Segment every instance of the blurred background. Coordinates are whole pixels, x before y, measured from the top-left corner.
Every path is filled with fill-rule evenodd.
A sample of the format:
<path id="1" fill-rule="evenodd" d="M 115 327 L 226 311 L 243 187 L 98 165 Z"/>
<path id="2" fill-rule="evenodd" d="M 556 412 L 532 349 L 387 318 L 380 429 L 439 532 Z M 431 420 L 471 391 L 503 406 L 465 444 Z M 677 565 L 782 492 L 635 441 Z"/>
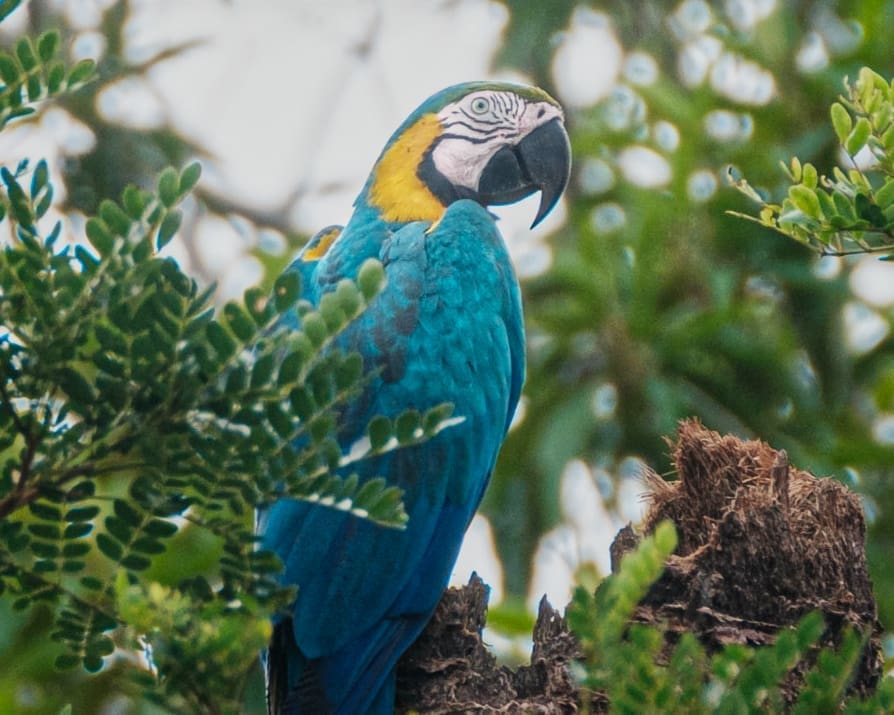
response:
<path id="1" fill-rule="evenodd" d="M 522 281 L 528 331 L 529 373 L 524 396 L 482 510 L 470 532 L 453 579 L 462 583 L 476 569 L 493 588 L 490 639 L 508 658 L 523 657 L 535 604 L 544 593 L 562 609 L 577 577 L 591 582 L 608 571 L 608 545 L 619 527 L 641 517 L 644 465 L 672 478 L 666 440 L 682 417 L 697 416 L 711 429 L 767 440 L 802 468 L 843 481 L 863 496 L 869 532 L 869 559 L 885 626 L 894 623 L 894 267 L 871 257 L 818 258 L 792 242 L 726 212 L 756 212 L 726 181 L 729 167 L 777 199 L 786 179 L 778 164 L 796 155 L 827 173 L 842 161 L 828 118 L 828 107 L 863 64 L 890 78 L 894 70 L 894 0 L 860 2 L 745 0 L 671 2 L 480 0 L 31 0 L 2 25 L 1 44 L 21 33 L 61 27 L 70 58 L 96 58 L 101 79 L 1 133 L 0 163 L 13 166 L 22 158 L 48 158 L 68 241 L 82 241 L 84 221 L 104 198 L 118 198 L 127 182 L 150 186 L 162 168 L 199 158 L 205 170 L 179 237 L 166 250 L 203 283 L 215 282 L 221 303 L 257 283 L 268 285 L 309 235 L 325 224 L 346 222 L 367 173 L 393 130 L 427 96 L 450 83 L 496 77 L 539 84 L 564 103 L 576 164 L 566 198 L 546 222 L 529 232 L 537 198 L 497 211 Z M 70 701 L 75 713 L 164 713 L 141 699 L 114 657 L 98 676 L 53 673 L 52 649 L 39 608 L 24 620 L 0 600 L 0 712 L 51 713 Z M 212 568 L 215 547 L 184 530 L 172 551 L 152 566 L 152 579 L 174 583 L 188 569 Z M 263 712 L 260 675 L 246 697 L 246 712 Z"/>

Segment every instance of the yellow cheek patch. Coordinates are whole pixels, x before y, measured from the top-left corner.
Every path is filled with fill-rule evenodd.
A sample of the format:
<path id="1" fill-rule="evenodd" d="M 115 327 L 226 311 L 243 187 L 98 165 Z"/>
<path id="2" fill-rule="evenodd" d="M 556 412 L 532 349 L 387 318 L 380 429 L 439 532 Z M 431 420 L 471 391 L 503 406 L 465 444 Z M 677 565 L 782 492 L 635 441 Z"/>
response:
<path id="1" fill-rule="evenodd" d="M 383 219 L 390 222 L 437 221 L 442 217 L 445 207 L 419 178 L 416 172 L 426 152 L 441 132 L 441 126 L 436 114 L 426 114 L 404 132 L 385 152 L 378 162 L 368 196 L 370 204 L 381 211 Z"/>
<path id="2" fill-rule="evenodd" d="M 325 255 L 329 248 L 342 231 L 341 227 L 333 227 L 318 237 L 318 243 L 314 246 L 302 254 L 301 258 L 303 262 L 311 262 L 319 260 Z"/>

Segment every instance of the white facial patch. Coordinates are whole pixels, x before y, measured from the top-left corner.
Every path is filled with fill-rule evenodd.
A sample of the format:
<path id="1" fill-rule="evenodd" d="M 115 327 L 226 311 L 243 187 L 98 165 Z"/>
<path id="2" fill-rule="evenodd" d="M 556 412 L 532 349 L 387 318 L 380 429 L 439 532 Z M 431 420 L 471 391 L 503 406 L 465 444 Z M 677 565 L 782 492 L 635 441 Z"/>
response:
<path id="1" fill-rule="evenodd" d="M 442 109 L 437 115 L 444 131 L 431 155 L 436 169 L 451 183 L 476 192 L 482 172 L 492 157 L 503 147 L 517 144 L 535 129 L 556 118 L 563 119 L 562 109 L 549 102 L 527 100 L 510 91 L 482 90 L 470 94 Z"/>

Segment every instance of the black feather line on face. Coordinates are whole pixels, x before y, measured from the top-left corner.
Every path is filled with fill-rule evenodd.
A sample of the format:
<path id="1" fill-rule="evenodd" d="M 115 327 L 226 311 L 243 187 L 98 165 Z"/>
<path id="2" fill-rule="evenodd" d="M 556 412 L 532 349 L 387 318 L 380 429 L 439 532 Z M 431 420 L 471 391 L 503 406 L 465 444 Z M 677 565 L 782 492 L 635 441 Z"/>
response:
<path id="1" fill-rule="evenodd" d="M 460 139 L 468 142 L 472 144 L 485 144 L 493 140 L 495 137 L 489 137 L 476 138 L 450 133 L 446 133 L 440 136 L 438 141 L 450 138 L 455 139 Z M 506 138 L 504 137 L 496 137 L 497 138 Z"/>
<path id="2" fill-rule="evenodd" d="M 436 140 L 426 152 L 416 172 L 417 176 L 428 188 L 432 193 L 445 207 L 456 201 L 466 198 L 477 200 L 477 193 L 465 187 L 454 185 L 436 168 L 433 157 L 433 152 L 438 143 Z M 471 140 L 466 137 L 460 137 L 474 143 L 483 143 L 489 140 Z M 451 135 L 443 135 L 442 139 Z"/>
<path id="3" fill-rule="evenodd" d="M 444 124 L 443 127 L 446 131 L 452 127 L 459 126 L 465 127 L 471 131 L 485 136 L 489 136 L 506 129 L 506 128 L 502 123 L 498 123 L 488 129 L 484 129 L 471 125 L 466 122 L 457 120 Z M 446 135 L 446 134 L 440 137 L 442 140 Z"/>
<path id="4" fill-rule="evenodd" d="M 496 125 L 501 125 L 502 121 L 498 119 L 489 120 L 481 116 L 473 115 L 471 114 L 463 108 L 460 108 L 460 113 L 465 116 L 473 122 L 481 124 Z M 445 126 L 451 126 L 453 123 L 450 123 Z"/>

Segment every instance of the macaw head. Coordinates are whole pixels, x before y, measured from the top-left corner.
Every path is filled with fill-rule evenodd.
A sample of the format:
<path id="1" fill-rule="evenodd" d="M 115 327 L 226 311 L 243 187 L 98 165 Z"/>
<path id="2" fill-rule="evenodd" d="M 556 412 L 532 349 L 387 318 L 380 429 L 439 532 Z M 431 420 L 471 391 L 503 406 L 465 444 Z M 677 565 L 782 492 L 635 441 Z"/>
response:
<path id="1" fill-rule="evenodd" d="M 425 101 L 393 135 L 379 158 L 359 199 L 379 211 L 388 222 L 438 221 L 451 203 L 461 199 L 472 199 L 485 206 L 508 204 L 541 191 L 540 205 L 532 227 L 540 222 L 558 201 L 568 181 L 570 169 L 570 147 L 561 106 L 540 88 L 508 83 L 474 82 L 448 87 Z"/>

